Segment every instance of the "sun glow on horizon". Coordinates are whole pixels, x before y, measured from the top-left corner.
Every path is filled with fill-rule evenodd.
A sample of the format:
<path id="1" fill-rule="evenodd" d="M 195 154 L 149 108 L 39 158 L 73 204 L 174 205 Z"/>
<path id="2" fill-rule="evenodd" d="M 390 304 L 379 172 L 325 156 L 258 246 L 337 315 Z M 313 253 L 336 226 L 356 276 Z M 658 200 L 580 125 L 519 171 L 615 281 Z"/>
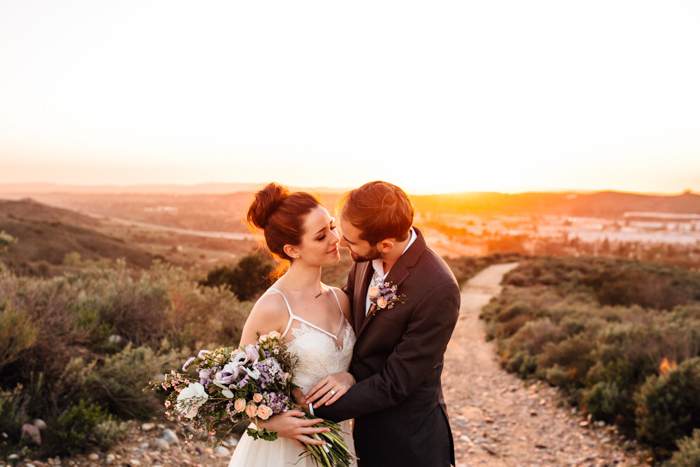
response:
<path id="1" fill-rule="evenodd" d="M 131 184 L 277 181 L 292 186 L 349 187 L 382 178 L 417 194 L 486 191 L 500 192 L 591 190 L 674 193 L 700 190 L 700 67 L 694 58 L 700 41 L 700 5 L 633 2 L 508 2 L 504 4 L 450 2 L 426 5 L 385 2 L 347 5 L 310 2 L 265 5 L 213 2 L 195 7 L 185 2 L 31 2 L 9 0 L 0 7 L 0 183 L 45 181 L 69 184 Z"/>

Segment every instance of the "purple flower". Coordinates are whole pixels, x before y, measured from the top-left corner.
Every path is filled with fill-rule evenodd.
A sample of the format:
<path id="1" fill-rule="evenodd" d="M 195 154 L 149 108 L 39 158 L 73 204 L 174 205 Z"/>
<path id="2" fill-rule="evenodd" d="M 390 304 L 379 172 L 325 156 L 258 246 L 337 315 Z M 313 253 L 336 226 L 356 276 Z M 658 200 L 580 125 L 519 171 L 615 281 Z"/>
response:
<path id="1" fill-rule="evenodd" d="M 232 383 L 235 378 L 239 375 L 240 369 L 237 365 L 229 363 L 225 365 L 221 371 L 216 373 L 215 378 L 215 383 L 218 385 L 228 385 Z"/>
<path id="2" fill-rule="evenodd" d="M 194 362 L 195 358 L 196 357 L 192 357 L 186 361 L 182 368 L 183 373 L 184 372 L 188 370 L 186 369 Z"/>
<path id="3" fill-rule="evenodd" d="M 211 354 L 211 352 L 207 350 L 200 350 L 199 355 L 198 353 L 198 358 L 200 359 L 204 359 L 205 357 L 205 355 Z"/>
<path id="4" fill-rule="evenodd" d="M 253 344 L 250 344 L 245 346 L 245 352 L 249 360 L 253 362 L 257 362 L 259 358 L 259 349 L 257 345 Z"/>

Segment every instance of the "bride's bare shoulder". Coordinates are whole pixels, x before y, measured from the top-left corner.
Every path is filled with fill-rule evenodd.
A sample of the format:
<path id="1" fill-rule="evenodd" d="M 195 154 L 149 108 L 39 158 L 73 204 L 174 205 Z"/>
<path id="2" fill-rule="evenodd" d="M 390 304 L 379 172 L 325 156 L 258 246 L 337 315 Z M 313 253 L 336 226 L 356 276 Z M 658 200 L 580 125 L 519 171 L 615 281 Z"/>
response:
<path id="1" fill-rule="evenodd" d="M 273 293 L 267 292 L 260 297 L 253 307 L 245 323 L 242 334 L 241 343 L 245 344 L 257 342 L 257 335 L 267 334 L 272 331 L 276 331 L 282 334 L 286 328 L 290 315 L 283 297 L 278 293 Z"/>

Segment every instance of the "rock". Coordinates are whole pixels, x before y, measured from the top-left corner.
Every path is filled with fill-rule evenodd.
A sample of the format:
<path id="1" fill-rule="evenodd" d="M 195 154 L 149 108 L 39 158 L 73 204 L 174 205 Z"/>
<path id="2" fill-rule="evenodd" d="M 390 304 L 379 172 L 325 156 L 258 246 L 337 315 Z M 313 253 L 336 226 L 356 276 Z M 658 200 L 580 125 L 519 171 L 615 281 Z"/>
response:
<path id="1" fill-rule="evenodd" d="M 239 441 L 235 438 L 231 438 L 227 440 L 228 445 L 232 447 L 236 447 Z"/>
<path id="2" fill-rule="evenodd" d="M 41 438 L 39 429 L 36 425 L 24 424 L 21 428 L 21 439 L 28 439 L 32 442 L 38 445 L 41 445 Z"/>
<path id="3" fill-rule="evenodd" d="M 122 339 L 122 337 L 118 335 L 110 335 L 108 339 L 109 344 L 113 344 L 112 345 L 120 343 Z"/>
<path id="4" fill-rule="evenodd" d="M 164 452 L 169 450 L 170 448 L 170 443 L 164 439 L 163 438 L 159 438 L 155 440 L 155 445 L 159 450 Z"/>
<path id="5" fill-rule="evenodd" d="M 579 423 L 579 426 L 583 427 L 587 427 L 590 423 L 589 421 L 583 421 Z"/>
<path id="6" fill-rule="evenodd" d="M 47 425 L 46 424 L 43 420 L 39 419 L 35 419 L 33 423 L 37 428 L 41 430 L 46 429 Z"/>
<path id="7" fill-rule="evenodd" d="M 157 428 L 162 430 L 165 429 L 165 425 L 161 424 L 159 424 L 158 423 Z"/>
<path id="8" fill-rule="evenodd" d="M 95 453 L 91 453 L 88 457 L 88 459 L 92 461 L 96 461 L 100 459 L 100 458 L 99 454 Z"/>
<path id="9" fill-rule="evenodd" d="M 179 444 L 179 439 L 177 435 L 173 430 L 169 429 L 165 429 L 163 432 L 163 439 L 169 443 L 170 444 Z"/>
<path id="10" fill-rule="evenodd" d="M 19 458 L 20 457 L 16 454 L 12 454 L 8 456 L 8 460 L 18 460 Z"/>
<path id="11" fill-rule="evenodd" d="M 155 424 L 153 423 L 144 423 L 143 425 L 142 423 L 141 429 L 144 431 L 149 431 L 155 428 Z"/>
<path id="12" fill-rule="evenodd" d="M 216 454 L 222 457 L 230 457 L 231 455 L 231 453 L 228 448 L 227 448 L 223 446 L 220 446 L 215 449 Z"/>
<path id="13" fill-rule="evenodd" d="M 110 453 L 108 454 L 107 454 L 105 459 L 107 463 L 111 463 L 115 461 L 116 459 L 115 455 L 111 453 Z"/>

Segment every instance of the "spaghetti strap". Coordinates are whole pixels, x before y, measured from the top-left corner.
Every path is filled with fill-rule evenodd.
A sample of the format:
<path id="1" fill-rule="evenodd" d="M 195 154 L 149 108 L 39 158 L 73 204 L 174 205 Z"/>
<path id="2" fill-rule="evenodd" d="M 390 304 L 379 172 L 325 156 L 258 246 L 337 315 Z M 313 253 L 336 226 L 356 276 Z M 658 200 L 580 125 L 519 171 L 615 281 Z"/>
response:
<path id="1" fill-rule="evenodd" d="M 271 287 L 270 286 L 269 290 L 280 294 L 284 300 L 286 304 L 290 317 L 287 325 L 284 332 L 281 336 L 283 338 L 285 337 L 291 326 L 293 319 L 296 318 L 293 313 L 290 306 L 288 301 L 283 293 L 279 290 L 275 288 Z"/>
<path id="2" fill-rule="evenodd" d="M 336 333 L 336 337 L 343 325 L 344 319 L 344 314 L 338 298 L 336 293 L 333 287 L 329 287 L 334 296 L 335 299 L 338 305 L 341 317 L 339 328 L 337 332 Z"/>

